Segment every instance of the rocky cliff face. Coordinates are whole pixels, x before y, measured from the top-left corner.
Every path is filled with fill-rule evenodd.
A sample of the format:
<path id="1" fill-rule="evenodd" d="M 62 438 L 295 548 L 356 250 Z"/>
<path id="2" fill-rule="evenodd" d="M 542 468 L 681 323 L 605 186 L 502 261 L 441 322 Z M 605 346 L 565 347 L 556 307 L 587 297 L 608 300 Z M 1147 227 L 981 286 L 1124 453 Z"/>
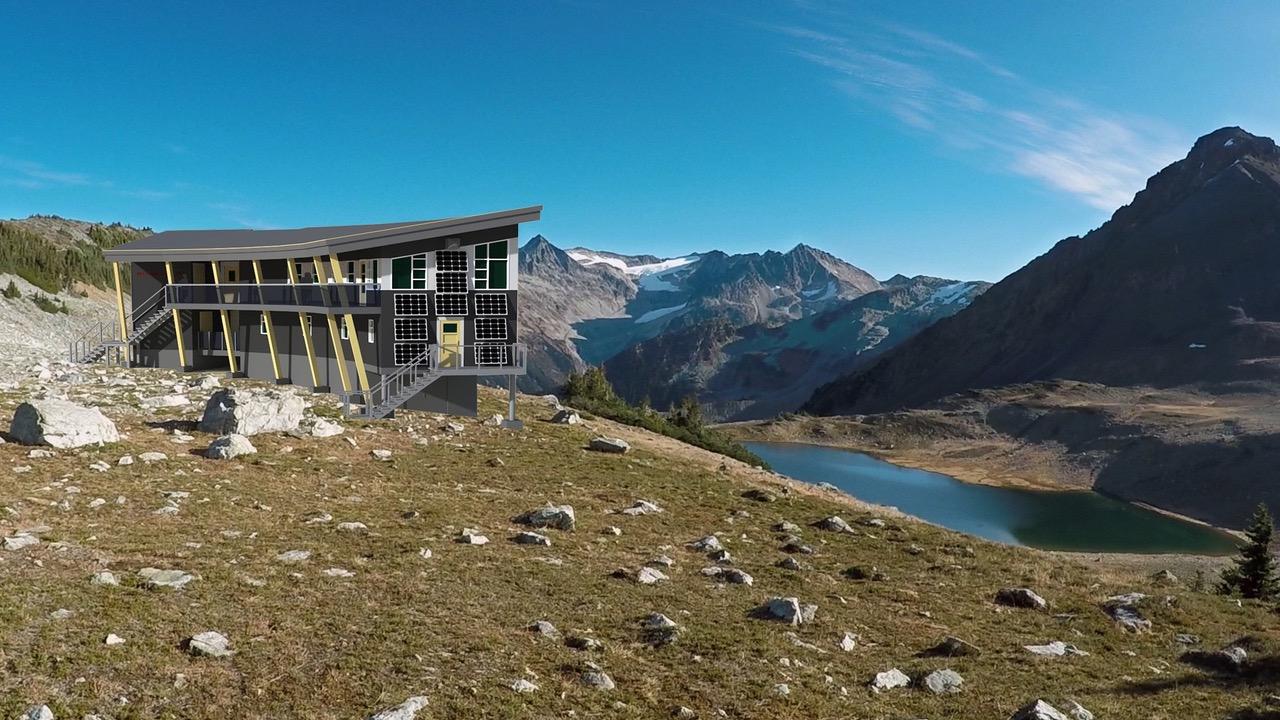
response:
<path id="1" fill-rule="evenodd" d="M 1209 387 L 1245 381 L 1280 381 L 1280 285 L 1275 279 L 1280 260 L 1280 154 L 1272 140 L 1254 136 L 1238 128 L 1223 128 L 1199 139 L 1187 156 L 1153 176 L 1131 204 L 1119 209 L 1106 224 L 1082 237 L 1071 237 L 1000 282 L 964 310 L 933 325 L 874 364 L 816 390 L 805 409 L 822 414 L 873 412 L 924 404 L 954 392 L 1052 378 L 1065 378 L 1117 385 L 1171 386 L 1194 383 Z"/>

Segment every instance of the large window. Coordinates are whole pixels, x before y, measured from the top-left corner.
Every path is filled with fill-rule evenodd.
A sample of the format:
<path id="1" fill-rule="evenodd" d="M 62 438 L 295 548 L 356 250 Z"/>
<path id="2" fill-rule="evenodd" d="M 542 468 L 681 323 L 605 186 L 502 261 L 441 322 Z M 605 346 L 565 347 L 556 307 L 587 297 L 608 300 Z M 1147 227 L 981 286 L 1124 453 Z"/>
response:
<path id="1" fill-rule="evenodd" d="M 496 290 L 507 289 L 508 267 L 508 247 L 507 240 L 490 243 L 475 245 L 475 266 L 474 273 L 475 289 L 480 290 Z"/>
<path id="2" fill-rule="evenodd" d="M 422 290 L 427 288 L 427 257 L 425 253 L 417 255 L 397 258 L 392 259 L 392 289 L 411 289 Z"/>

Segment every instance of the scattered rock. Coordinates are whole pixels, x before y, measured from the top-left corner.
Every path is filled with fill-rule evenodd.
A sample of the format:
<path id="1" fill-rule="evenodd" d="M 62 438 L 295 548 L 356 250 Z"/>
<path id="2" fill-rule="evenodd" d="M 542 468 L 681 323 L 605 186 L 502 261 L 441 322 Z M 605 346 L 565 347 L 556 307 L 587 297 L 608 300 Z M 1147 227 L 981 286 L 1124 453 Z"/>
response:
<path id="1" fill-rule="evenodd" d="M 757 502 L 766 503 L 776 502 L 777 497 L 771 493 L 763 489 L 757 488 L 752 488 L 742 493 L 743 498 Z"/>
<path id="2" fill-rule="evenodd" d="M 138 454 L 138 459 L 148 464 L 165 461 L 169 458 L 165 453 L 150 451 Z"/>
<path id="3" fill-rule="evenodd" d="M 616 685 L 612 678 L 599 667 L 593 663 L 588 663 L 581 676 L 582 683 L 586 686 L 599 690 L 606 691 L 615 689 Z"/>
<path id="4" fill-rule="evenodd" d="M 525 531 L 518 534 L 511 539 L 517 544 L 533 545 L 550 546 L 552 543 L 549 537 L 535 532 L 529 532 Z"/>
<path id="5" fill-rule="evenodd" d="M 108 633 L 104 640 L 104 645 L 109 646 L 115 646 L 127 643 L 125 639 L 113 633 Z"/>
<path id="6" fill-rule="evenodd" d="M 890 669 L 876 674 L 870 684 L 871 689 L 876 693 L 880 693 L 897 688 L 906 687 L 910 685 L 910 678 L 904 673 L 895 667 Z"/>
<path id="7" fill-rule="evenodd" d="M 960 692 L 964 680 L 960 674 L 950 669 L 940 669 L 929 673 L 922 679 L 921 683 L 925 689 L 936 695 L 950 694 Z"/>
<path id="8" fill-rule="evenodd" d="M 205 631 L 190 637 L 186 643 L 186 649 L 191 655 L 219 658 L 228 657 L 234 653 L 229 647 L 230 641 L 223 635 L 215 631 Z"/>
<path id="9" fill-rule="evenodd" d="M 116 575 L 109 571 L 100 571 L 93 574 L 90 579 L 91 585 L 108 586 L 119 586 L 119 581 Z"/>
<path id="10" fill-rule="evenodd" d="M 589 450 L 600 452 L 618 454 L 623 454 L 629 451 L 630 447 L 626 441 L 619 438 L 613 438 L 600 436 L 592 439 L 587 446 Z"/>
<path id="11" fill-rule="evenodd" d="M 1213 651 L 1203 650 L 1188 650 L 1179 657 L 1179 661 L 1192 665 L 1206 671 L 1229 674 L 1238 674 L 1243 668 L 1247 660 L 1248 654 L 1244 648 L 1234 645 Z"/>
<path id="12" fill-rule="evenodd" d="M 343 426 L 338 423 L 322 418 L 314 418 L 304 426 L 310 436 L 318 438 L 332 437 L 342 434 L 345 430 Z"/>
<path id="13" fill-rule="evenodd" d="M 849 632 L 845 632 L 837 644 L 840 649 L 845 652 L 852 652 L 857 646 L 858 640 L 858 636 Z"/>
<path id="14" fill-rule="evenodd" d="M 573 635 L 566 638 L 565 645 L 573 649 L 583 651 L 593 651 L 603 649 L 603 643 L 597 639 L 589 637 Z"/>
<path id="15" fill-rule="evenodd" d="M 1008 720 L 1070 720 L 1065 715 L 1044 700 L 1037 699 L 1016 711 Z"/>
<path id="16" fill-rule="evenodd" d="M 412 696 L 398 706 L 382 710 L 370 716 L 367 720 L 414 720 L 418 712 L 428 705 L 428 699 L 424 696 Z"/>
<path id="17" fill-rule="evenodd" d="M 653 514 L 659 514 L 664 512 L 663 508 L 654 503 L 644 500 L 636 500 L 632 506 L 619 510 L 620 514 L 631 516 L 635 516 Z"/>
<path id="18" fill-rule="evenodd" d="M 275 555 L 275 561 L 287 564 L 296 564 L 306 562 L 311 556 L 311 551 L 305 550 L 290 550 Z"/>
<path id="19" fill-rule="evenodd" d="M 457 538 L 457 542 L 461 544 L 475 545 L 480 546 L 488 543 L 489 539 L 478 531 L 472 528 L 464 528 Z"/>
<path id="20" fill-rule="evenodd" d="M 208 459 L 230 459 L 258 452 L 246 436 L 238 434 L 231 434 L 219 437 L 210 444 L 205 454 Z"/>
<path id="21" fill-rule="evenodd" d="M 100 410 L 81 406 L 66 400 L 48 398 L 31 400 L 20 404 L 15 410 L 10 427 L 10 436 L 20 443 L 30 445 L 44 445 L 64 449 L 118 442 L 120 437 L 115 424 L 103 415 Z"/>
<path id="22" fill-rule="evenodd" d="M 552 423 L 570 425 L 576 425 L 581 423 L 581 418 L 577 412 L 569 409 L 561 409 L 554 414 L 551 420 Z"/>
<path id="23" fill-rule="evenodd" d="M 680 630 L 678 625 L 668 617 L 660 613 L 651 613 L 642 620 L 641 625 L 645 633 L 646 641 L 655 646 L 661 646 L 673 643 L 677 638 Z"/>
<path id="24" fill-rule="evenodd" d="M 838 516 L 834 515 L 823 519 L 815 523 L 815 527 L 823 530 L 837 532 L 853 532 L 853 528 L 843 519 Z"/>
<path id="25" fill-rule="evenodd" d="M 321 572 L 327 577 L 342 578 L 350 578 L 355 576 L 355 573 L 347 569 L 336 567 L 328 568 Z"/>
<path id="26" fill-rule="evenodd" d="M 722 580 L 731 584 L 740 584 L 749 586 L 753 585 L 754 581 L 753 577 L 742 570 L 714 566 L 701 569 L 701 573 L 706 576 Z"/>
<path id="27" fill-rule="evenodd" d="M 1066 700 L 1065 705 L 1073 720 L 1094 720 L 1094 714 L 1085 708 L 1078 702 L 1071 700 Z"/>
<path id="28" fill-rule="evenodd" d="M 794 571 L 799 571 L 803 569 L 799 561 L 792 557 L 787 557 L 777 562 L 777 566 L 783 569 Z"/>
<path id="29" fill-rule="evenodd" d="M 1145 594 L 1134 592 L 1110 597 L 1102 605 L 1104 611 L 1109 616 L 1126 631 L 1135 633 L 1148 632 L 1151 628 L 1151 621 L 1143 617 L 1138 607 L 1146 598 Z"/>
<path id="30" fill-rule="evenodd" d="M 797 625 L 812 622 L 816 614 L 817 606 L 812 604 L 802 605 L 796 597 L 772 597 L 763 605 L 757 608 L 757 613 L 764 618 L 780 620 L 792 625 Z"/>
<path id="31" fill-rule="evenodd" d="M 559 638 L 560 634 L 553 624 L 545 620 L 538 620 L 527 626 L 526 629 L 541 636 L 553 639 Z"/>
<path id="32" fill-rule="evenodd" d="M 139 570 L 138 575 L 142 580 L 144 587 L 151 589 L 169 588 L 174 589 L 180 589 L 196 579 L 194 575 L 178 570 L 171 569 L 167 570 L 148 567 Z"/>
<path id="33" fill-rule="evenodd" d="M 228 388 L 216 391 L 208 400 L 198 425 L 199 431 L 213 434 L 250 436 L 265 432 L 288 432 L 298 428 L 306 408 L 306 402 L 291 390 L 267 389 Z"/>
<path id="34" fill-rule="evenodd" d="M 1049 657 L 1059 657 L 1068 655 L 1083 656 L 1090 654 L 1081 650 L 1074 645 L 1065 643 L 1061 641 L 1052 641 L 1043 645 L 1027 645 L 1023 647 L 1028 651 L 1037 655 Z"/>
<path id="35" fill-rule="evenodd" d="M 712 552 L 722 550 L 723 547 L 718 537 L 714 535 L 708 535 L 688 543 L 688 547 L 693 550 L 701 552 Z"/>
<path id="36" fill-rule="evenodd" d="M 55 716 L 51 710 L 47 705 L 34 705 L 28 707 L 19 718 L 19 720 L 55 720 Z"/>
<path id="37" fill-rule="evenodd" d="M 383 462 L 390 462 L 394 454 L 389 450 L 385 449 L 374 449 L 370 451 L 370 455 L 376 460 Z"/>
<path id="38" fill-rule="evenodd" d="M 368 532 L 368 527 L 363 523 L 350 521 L 346 522 L 338 523 L 336 527 L 339 531 L 358 533 L 364 533 Z"/>
<path id="39" fill-rule="evenodd" d="M 40 539 L 34 535 L 21 532 L 4 538 L 4 548 L 9 551 L 15 551 L 23 549 L 23 548 L 40 544 Z"/>
<path id="40" fill-rule="evenodd" d="M 576 519 L 573 507 L 569 505 L 554 505 L 549 503 L 543 507 L 528 511 L 516 518 L 515 522 L 536 527 L 549 527 L 562 530 L 571 531 L 575 529 Z"/>
<path id="41" fill-rule="evenodd" d="M 1011 607 L 1026 608 L 1038 610 L 1047 610 L 1048 604 L 1046 600 L 1028 588 L 1003 588 L 996 593 L 995 600 L 997 604 Z"/>
<path id="42" fill-rule="evenodd" d="M 537 685 L 523 678 L 514 681 L 510 686 L 512 690 L 518 693 L 531 693 L 536 691 L 539 689 Z"/>
<path id="43" fill-rule="evenodd" d="M 1151 577 L 1152 580 L 1157 583 L 1169 585 L 1178 584 L 1178 577 L 1170 571 L 1166 569 L 1154 573 Z"/>
<path id="44" fill-rule="evenodd" d="M 601 533 L 605 535 L 616 536 L 620 536 L 624 533 L 621 528 L 616 526 L 607 526 L 601 529 Z"/>

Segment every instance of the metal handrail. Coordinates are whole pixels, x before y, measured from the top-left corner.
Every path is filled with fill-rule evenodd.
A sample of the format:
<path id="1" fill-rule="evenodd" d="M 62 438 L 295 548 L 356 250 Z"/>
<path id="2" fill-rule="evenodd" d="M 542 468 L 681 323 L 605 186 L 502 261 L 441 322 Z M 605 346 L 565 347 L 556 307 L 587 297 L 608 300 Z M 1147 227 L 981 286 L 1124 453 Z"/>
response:
<path id="1" fill-rule="evenodd" d="M 381 381 L 367 391 L 357 390 L 341 393 L 344 416 L 350 416 L 350 407 L 353 402 L 364 405 L 366 415 L 372 415 L 375 408 L 382 408 L 430 375 L 442 376 L 445 370 L 454 369 L 461 370 L 483 368 L 508 368 L 523 370 L 527 362 L 527 347 L 522 343 L 479 343 L 444 346 L 432 342 L 423 353 L 383 377 Z M 506 362 L 480 363 L 475 354 L 475 348 L 503 348 Z M 448 357 L 441 358 L 444 350 L 452 350 Z M 442 363 L 455 360 L 457 365 L 446 365 Z"/>
<path id="2" fill-rule="evenodd" d="M 311 283 L 258 283 L 174 283 L 166 286 L 168 302 L 178 305 L 269 305 L 336 308 L 341 307 L 378 307 L 381 303 L 381 284 L 374 282 L 348 283 Z"/>

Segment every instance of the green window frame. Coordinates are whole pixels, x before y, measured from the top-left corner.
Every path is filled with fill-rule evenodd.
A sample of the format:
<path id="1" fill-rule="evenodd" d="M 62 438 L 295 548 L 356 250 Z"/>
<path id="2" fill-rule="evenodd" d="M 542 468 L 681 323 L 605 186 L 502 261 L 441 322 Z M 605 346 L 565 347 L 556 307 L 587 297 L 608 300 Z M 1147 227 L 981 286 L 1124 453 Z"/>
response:
<path id="1" fill-rule="evenodd" d="M 508 241 L 502 240 L 490 243 L 476 245 L 474 249 L 475 256 L 474 267 L 474 289 L 479 290 L 503 290 L 508 289 L 508 266 L 509 262 L 508 247 Z"/>
<path id="2" fill-rule="evenodd" d="M 392 290 L 425 290 L 427 286 L 427 257 L 425 253 L 416 255 L 392 258 Z"/>

